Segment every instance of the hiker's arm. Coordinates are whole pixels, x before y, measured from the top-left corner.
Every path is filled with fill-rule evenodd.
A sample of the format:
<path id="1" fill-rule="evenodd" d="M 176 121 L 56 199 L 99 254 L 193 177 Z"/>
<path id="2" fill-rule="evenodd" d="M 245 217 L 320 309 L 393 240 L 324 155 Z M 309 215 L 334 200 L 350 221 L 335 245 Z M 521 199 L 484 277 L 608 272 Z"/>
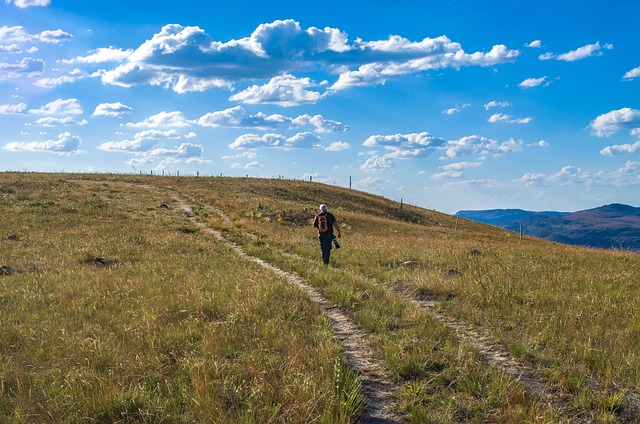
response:
<path id="1" fill-rule="evenodd" d="M 335 223 L 334 221 L 333 225 L 337 232 L 337 237 L 340 238 L 341 238 L 341 232 L 339 227 L 336 221 Z"/>
<path id="2" fill-rule="evenodd" d="M 318 217 L 316 216 L 314 219 L 313 223 L 313 227 L 316 228 L 317 228 Z"/>

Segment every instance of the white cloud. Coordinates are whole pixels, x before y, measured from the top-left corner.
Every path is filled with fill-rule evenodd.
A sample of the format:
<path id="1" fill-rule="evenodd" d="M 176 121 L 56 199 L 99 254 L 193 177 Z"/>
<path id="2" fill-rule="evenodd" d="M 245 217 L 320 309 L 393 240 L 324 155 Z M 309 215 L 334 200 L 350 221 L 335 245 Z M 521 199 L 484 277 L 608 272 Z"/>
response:
<path id="1" fill-rule="evenodd" d="M 388 170 L 394 167 L 394 163 L 389 157 L 383 156 L 376 156 L 378 155 L 370 157 L 364 164 L 362 164 L 360 168 L 366 172 L 383 172 Z"/>
<path id="2" fill-rule="evenodd" d="M 628 80 L 632 80 L 639 76 L 640 76 L 640 66 L 639 66 L 625 73 L 625 74 L 623 77 L 623 79 Z"/>
<path id="3" fill-rule="evenodd" d="M 575 61 L 584 59 L 588 57 L 597 56 L 603 55 L 601 49 L 613 49 L 613 44 L 606 44 L 601 47 L 600 43 L 596 42 L 595 44 L 589 44 L 574 50 L 557 56 L 557 60 L 568 61 Z"/>
<path id="4" fill-rule="evenodd" d="M 80 137 L 74 136 L 69 133 L 70 132 L 60 133 L 57 140 L 50 140 L 42 142 L 35 141 L 31 142 L 9 142 L 2 147 L 6 150 L 16 152 L 24 151 L 29 152 L 46 152 L 61 155 L 73 155 L 83 153 L 79 148 L 81 141 Z"/>
<path id="5" fill-rule="evenodd" d="M 198 119 L 198 125 L 206 127 L 219 127 L 242 128 L 255 128 L 262 129 L 275 128 L 284 123 L 291 123 L 291 119 L 278 114 L 268 115 L 261 113 L 254 115 L 247 115 L 245 109 L 240 106 L 236 106 L 225 110 L 208 113 Z"/>
<path id="6" fill-rule="evenodd" d="M 291 121 L 294 126 L 301 126 L 310 125 L 314 126 L 317 133 L 326 133 L 345 132 L 349 130 L 349 126 L 337 121 L 325 119 L 322 115 L 316 115 L 312 116 L 305 114 L 306 115 L 301 115 Z"/>
<path id="7" fill-rule="evenodd" d="M 444 172 L 432 175 L 432 179 L 451 178 L 459 178 L 463 175 L 461 171 L 465 169 L 481 166 L 482 162 L 457 162 L 459 163 L 454 163 L 439 167 L 444 170 Z"/>
<path id="8" fill-rule="evenodd" d="M 512 118 L 510 115 L 497 113 L 499 114 L 493 114 L 488 120 L 488 122 L 493 123 L 501 123 L 499 122 L 505 123 L 526 124 L 530 123 L 533 119 L 532 117 L 520 118 Z"/>
<path id="9" fill-rule="evenodd" d="M 257 152 L 254 150 L 247 150 L 235 155 L 228 155 L 221 157 L 224 159 L 242 159 L 240 158 L 254 159 L 258 157 Z"/>
<path id="10" fill-rule="evenodd" d="M 367 177 L 358 181 L 354 181 L 353 185 L 355 188 L 359 188 L 364 190 L 371 191 L 382 190 L 391 183 L 390 181 L 375 177 Z"/>
<path id="11" fill-rule="evenodd" d="M 606 156 L 612 156 L 626 154 L 632 154 L 640 151 L 640 141 L 635 142 L 637 143 L 629 144 L 617 145 L 609 146 L 601 150 L 599 154 Z"/>
<path id="12" fill-rule="evenodd" d="M 540 48 L 542 47 L 542 43 L 541 40 L 535 40 L 531 42 L 526 44 L 525 43 L 525 47 L 532 48 Z"/>
<path id="13" fill-rule="evenodd" d="M 314 134 L 309 132 L 298 133 L 291 137 L 287 138 L 279 134 L 268 133 L 263 135 L 249 134 L 244 134 L 239 137 L 232 143 L 228 147 L 232 149 L 253 149 L 261 147 L 266 147 L 287 149 L 298 148 L 311 148 L 318 147 L 321 140 Z"/>
<path id="14" fill-rule="evenodd" d="M 54 117 L 48 116 L 46 117 L 40 118 L 35 121 L 35 124 L 46 127 L 62 126 L 67 125 L 72 125 L 77 123 L 73 117 Z M 81 120 L 81 124 L 85 123 Z"/>
<path id="15" fill-rule="evenodd" d="M 100 116 L 119 117 L 129 113 L 133 111 L 132 108 L 120 102 L 114 103 L 104 103 L 100 104 L 96 107 L 94 111 L 93 116 Z"/>
<path id="16" fill-rule="evenodd" d="M 194 122 L 186 119 L 181 111 L 164 112 L 164 111 L 146 118 L 144 121 L 136 123 L 127 123 L 126 126 L 133 128 L 159 128 L 163 127 L 180 128 L 192 126 Z"/>
<path id="17" fill-rule="evenodd" d="M 319 137 L 312 133 L 308 132 L 302 132 L 295 135 L 287 139 L 284 146 L 286 148 L 310 148 L 317 147 L 321 141 Z"/>
<path id="18" fill-rule="evenodd" d="M 293 77 L 292 72 L 311 71 L 341 72 L 338 78 L 327 93 L 356 85 L 379 84 L 390 78 L 434 69 L 455 68 L 466 66 L 489 66 L 512 61 L 519 55 L 519 51 L 507 49 L 504 45 L 496 45 L 488 52 L 465 53 L 459 44 L 444 36 L 433 39 L 427 38 L 416 42 L 394 35 L 385 40 L 365 41 L 358 39 L 350 43 L 346 34 L 335 28 L 301 28 L 298 22 L 285 20 L 261 25 L 248 37 L 236 40 L 215 41 L 199 27 L 184 27 L 175 24 L 167 25 L 128 56 L 126 62 L 102 74 L 102 82 L 129 87 L 139 85 L 160 85 L 181 93 L 189 91 L 201 91 L 213 87 L 233 87 L 237 82 L 263 80 L 270 81 L 264 85 L 255 85 L 232 96 L 231 99 L 255 104 L 270 103 L 287 106 L 316 102 L 326 94 L 309 89 L 317 85 L 308 77 Z"/>
<path id="19" fill-rule="evenodd" d="M 247 104 L 274 104 L 285 107 L 291 107 L 306 104 L 315 103 L 324 97 L 321 93 L 314 91 L 309 91 L 308 88 L 315 86 L 309 78 L 297 78 L 291 75 L 283 75 L 271 79 L 267 84 L 260 86 L 254 85 L 239 93 L 232 95 L 228 100 L 235 101 Z"/>
<path id="20" fill-rule="evenodd" d="M 150 157 L 169 157 L 175 159 L 182 158 L 186 158 L 201 157 L 203 153 L 204 149 L 201 145 L 197 145 L 190 143 L 182 143 L 179 147 L 175 149 L 161 148 L 150 150 L 143 155 Z"/>
<path id="21" fill-rule="evenodd" d="M 96 64 L 108 62 L 124 62 L 133 52 L 133 50 L 124 50 L 111 47 L 106 48 L 100 48 L 90 51 L 88 56 L 79 56 L 73 59 L 65 59 L 61 60 L 61 63 L 70 64 Z"/>
<path id="22" fill-rule="evenodd" d="M 19 63 L 13 64 L 0 62 L 0 80 L 16 79 L 21 78 L 31 78 L 43 73 L 45 64 L 43 60 L 27 57 L 29 58 L 23 58 Z"/>
<path id="23" fill-rule="evenodd" d="M 454 181 L 444 184 L 443 188 L 450 189 L 466 188 L 470 187 L 489 188 L 499 188 L 504 187 L 503 183 L 493 179 L 469 179 L 471 180 Z"/>
<path id="24" fill-rule="evenodd" d="M 29 110 L 29 113 L 37 115 L 44 115 L 48 116 L 57 115 L 79 115 L 84 113 L 79 101 L 74 98 L 69 99 L 58 99 L 52 102 L 46 104 L 39 109 L 33 109 Z"/>
<path id="25" fill-rule="evenodd" d="M 284 125 L 294 127 L 313 126 L 316 133 L 326 133 L 343 132 L 348 131 L 349 126 L 337 121 L 329 120 L 320 115 L 301 115 L 295 118 L 285 116 L 278 114 L 268 115 L 261 113 L 254 115 L 248 115 L 245 109 L 240 106 L 236 106 L 225 110 L 207 113 L 198 119 L 198 124 L 205 127 L 251 128 L 264 129 L 274 129 Z"/>
<path id="26" fill-rule="evenodd" d="M 232 149 L 252 149 L 260 147 L 279 147 L 283 145 L 286 139 L 283 135 L 269 133 L 261 136 L 254 134 L 245 134 L 240 136 L 232 143 L 228 147 Z"/>
<path id="27" fill-rule="evenodd" d="M 640 110 L 637 110 L 629 108 L 624 108 L 617 110 L 613 110 L 607 113 L 600 115 L 589 124 L 592 130 L 592 134 L 601 137 L 607 137 L 620 130 L 632 130 L 636 128 L 640 128 Z"/>
<path id="28" fill-rule="evenodd" d="M 490 101 L 484 105 L 485 110 L 490 110 L 491 108 L 498 107 L 503 108 L 512 106 L 513 105 L 509 102 L 503 101 L 504 102 L 494 101 Z"/>
<path id="29" fill-rule="evenodd" d="M 546 75 L 545 77 L 537 78 L 528 78 L 523 81 L 519 84 L 520 87 L 525 88 L 530 88 L 539 86 L 544 84 L 544 86 L 548 86 L 551 82 Z"/>
<path id="30" fill-rule="evenodd" d="M 230 167 L 237 169 L 250 169 L 263 168 L 263 166 L 257 161 L 252 161 L 248 163 L 243 165 L 238 163 L 233 163 Z"/>
<path id="31" fill-rule="evenodd" d="M 74 38 L 73 35 L 59 29 L 57 30 L 46 30 L 36 34 L 30 34 L 21 26 L 15 26 L 11 27 L 3 26 L 0 29 L 0 45 L 9 45 L 31 43 L 61 44 Z"/>
<path id="32" fill-rule="evenodd" d="M 615 47 L 611 44 L 605 44 L 601 46 L 599 42 L 593 44 L 589 44 L 563 54 L 556 55 L 555 53 L 548 52 L 539 56 L 539 60 L 549 60 L 554 59 L 562 61 L 567 61 L 571 62 L 581 60 L 590 57 L 599 56 L 603 55 L 602 50 L 605 49 L 609 50 Z"/>
<path id="33" fill-rule="evenodd" d="M 325 150 L 334 152 L 351 149 L 351 145 L 349 143 L 341 141 L 337 141 L 330 144 Z"/>
<path id="34" fill-rule="evenodd" d="M 5 3 L 9 4 L 14 3 L 17 7 L 22 8 L 26 8 L 36 6 L 46 6 L 50 5 L 51 1 L 52 0 L 5 0 Z"/>
<path id="35" fill-rule="evenodd" d="M 133 140 L 113 141 L 102 143 L 97 147 L 99 150 L 115 152 L 126 152 L 135 153 L 139 152 L 143 153 L 148 152 L 161 140 L 172 139 L 179 139 L 180 137 L 179 133 L 175 130 L 159 131 L 161 130 L 146 130 L 135 134 Z"/>
<path id="36" fill-rule="evenodd" d="M 404 158 L 419 157 L 426 157 L 436 148 L 444 144 L 444 140 L 433 136 L 426 132 L 420 133 L 401 134 L 387 135 L 376 135 L 368 137 L 363 143 L 364 146 L 371 147 L 380 146 L 391 152 L 386 156 L 400 159 Z"/>
<path id="37" fill-rule="evenodd" d="M 470 103 L 466 103 L 461 106 L 457 106 L 457 104 L 454 108 L 450 108 L 448 109 L 443 111 L 442 113 L 450 116 L 456 113 L 460 112 L 465 109 L 472 106 L 471 105 Z"/>
<path id="38" fill-rule="evenodd" d="M 0 105 L 0 115 L 19 114 L 20 114 L 24 113 L 27 107 L 25 103 L 20 103 L 18 104 L 8 104 Z"/>
<path id="39" fill-rule="evenodd" d="M 521 182 L 528 186 L 540 185 L 545 186 L 550 186 L 554 185 L 567 186 L 581 185 L 588 186 L 606 186 L 622 187 L 635 186 L 640 185 L 640 162 L 635 162 L 629 161 L 622 167 L 611 172 L 597 171 L 592 171 L 569 165 L 564 167 L 559 171 L 548 175 L 544 174 L 525 174 L 515 182 Z"/>
<path id="40" fill-rule="evenodd" d="M 442 147 L 445 152 L 445 156 L 449 158 L 456 158 L 472 154 L 489 155 L 487 154 L 499 155 L 512 153 L 523 150 L 524 141 L 511 139 L 504 142 L 498 142 L 497 140 L 488 138 L 481 136 L 473 135 L 460 138 L 461 139 L 448 141 Z"/>
<path id="41" fill-rule="evenodd" d="M 43 78 L 38 80 L 34 82 L 34 85 L 43 88 L 52 88 L 63 84 L 76 82 L 80 78 L 76 76 L 65 75 L 60 77 L 52 78 Z"/>

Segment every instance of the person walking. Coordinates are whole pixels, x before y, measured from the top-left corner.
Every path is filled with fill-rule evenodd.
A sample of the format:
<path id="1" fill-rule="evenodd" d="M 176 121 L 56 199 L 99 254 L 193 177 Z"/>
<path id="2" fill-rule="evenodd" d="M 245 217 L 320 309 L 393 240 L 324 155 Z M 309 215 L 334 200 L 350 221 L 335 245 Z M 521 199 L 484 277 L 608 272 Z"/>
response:
<path id="1" fill-rule="evenodd" d="M 340 248 L 340 246 L 333 232 L 334 227 L 337 233 L 337 237 L 341 239 L 341 232 L 334 215 L 328 211 L 328 206 L 322 203 L 319 207 L 320 212 L 315 217 L 313 223 L 313 227 L 317 229 L 322 258 L 324 264 L 329 264 L 330 254 L 332 247 L 332 242 L 335 243 L 336 248 Z"/>

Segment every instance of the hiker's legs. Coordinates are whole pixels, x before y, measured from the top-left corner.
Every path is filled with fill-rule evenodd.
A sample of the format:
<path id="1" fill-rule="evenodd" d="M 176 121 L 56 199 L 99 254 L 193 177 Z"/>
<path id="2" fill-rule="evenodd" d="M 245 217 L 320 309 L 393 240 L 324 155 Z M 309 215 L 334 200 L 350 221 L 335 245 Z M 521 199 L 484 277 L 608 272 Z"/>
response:
<path id="1" fill-rule="evenodd" d="M 332 243 L 332 238 L 321 235 L 319 238 L 320 246 L 322 255 L 322 259 L 325 264 L 328 264 L 330 259 L 330 252 L 332 248 L 331 241 Z"/>

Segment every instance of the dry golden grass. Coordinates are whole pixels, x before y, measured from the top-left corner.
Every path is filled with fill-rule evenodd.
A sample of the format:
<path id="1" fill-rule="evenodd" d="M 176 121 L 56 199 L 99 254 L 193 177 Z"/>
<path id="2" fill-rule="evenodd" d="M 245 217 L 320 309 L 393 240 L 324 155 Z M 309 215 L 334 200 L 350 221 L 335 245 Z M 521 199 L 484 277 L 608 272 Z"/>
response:
<path id="1" fill-rule="evenodd" d="M 592 250 L 525 238 L 521 241 L 517 234 L 460 219 L 442 214 L 397 203 L 356 191 L 299 181 L 218 178 L 169 178 L 129 176 L 69 176 L 0 174 L 0 203 L 8 218 L 0 224 L 2 263 L 15 264 L 22 274 L 1 278 L 2 327 L 8 329 L 0 340 L 3 363 L 0 412 L 18 421 L 51 420 L 50 416 L 71 422 L 86 416 L 106 420 L 125 416 L 138 420 L 197 421 L 216 416 L 231 422 L 297 422 L 307 415 L 323 422 L 348 421 L 356 417 L 335 394 L 336 363 L 342 368 L 339 346 L 321 312 L 291 285 L 245 262 L 185 218 L 165 192 L 127 185 L 146 184 L 165 188 L 196 199 L 196 219 L 220 230 L 250 253 L 301 275 L 354 318 L 370 335 L 371 343 L 404 386 L 404 405 L 412 422 L 565 422 L 573 419 L 594 422 L 615 422 L 629 418 L 629 392 L 637 392 L 640 385 L 640 286 L 640 255 L 628 252 Z M 440 310 L 491 335 L 516 358 L 533 368 L 539 378 L 563 393 L 564 407 L 546 404 L 498 368 L 489 365 L 469 340 L 460 340 L 455 333 L 411 301 L 409 297 L 435 299 Z M 321 266 L 316 237 L 310 224 L 319 203 L 328 203 L 343 229 L 342 249 L 333 252 L 331 267 Z M 99 268 L 85 263 L 97 256 L 116 259 L 123 264 Z M 227 223 L 204 205 L 218 206 L 231 220 Z M 5 241 L 9 232 L 21 236 L 18 242 Z"/>

